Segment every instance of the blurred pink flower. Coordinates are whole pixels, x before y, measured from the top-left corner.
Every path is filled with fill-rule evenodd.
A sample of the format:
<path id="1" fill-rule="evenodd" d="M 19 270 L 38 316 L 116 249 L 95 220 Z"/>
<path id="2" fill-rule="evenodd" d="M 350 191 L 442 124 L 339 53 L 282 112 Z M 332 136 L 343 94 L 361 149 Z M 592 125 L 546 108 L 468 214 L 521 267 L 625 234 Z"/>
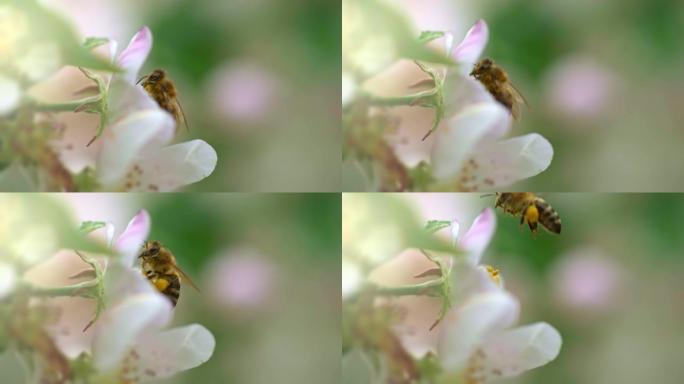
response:
<path id="1" fill-rule="evenodd" d="M 278 84 L 277 76 L 259 64 L 252 62 L 234 62 L 219 68 L 214 74 L 209 82 L 210 86 L 209 92 L 212 102 L 212 109 L 219 118 L 229 121 L 251 122 L 262 120 L 271 110 L 272 106 L 275 101 Z"/>
<path id="2" fill-rule="evenodd" d="M 621 283 L 621 269 L 617 264 L 599 251 L 592 249 L 578 249 L 567 254 L 556 263 L 552 276 L 555 295 L 560 303 L 571 308 L 588 309 L 594 311 L 601 311 L 614 305 L 618 297 Z"/>
<path id="3" fill-rule="evenodd" d="M 215 260 L 208 268 L 208 278 L 212 298 L 220 305 L 227 308 L 255 309 L 263 305 L 269 298 L 271 294 L 275 272 L 274 265 L 256 251 L 248 248 L 237 248 L 226 251 L 223 256 Z"/>
<path id="4" fill-rule="evenodd" d="M 614 85 L 614 77 L 610 70 L 602 65 L 591 57 L 573 56 L 564 59 L 557 63 L 546 75 L 546 87 L 547 99 L 555 110 L 569 117 L 593 117 L 602 112 L 611 96 Z"/>

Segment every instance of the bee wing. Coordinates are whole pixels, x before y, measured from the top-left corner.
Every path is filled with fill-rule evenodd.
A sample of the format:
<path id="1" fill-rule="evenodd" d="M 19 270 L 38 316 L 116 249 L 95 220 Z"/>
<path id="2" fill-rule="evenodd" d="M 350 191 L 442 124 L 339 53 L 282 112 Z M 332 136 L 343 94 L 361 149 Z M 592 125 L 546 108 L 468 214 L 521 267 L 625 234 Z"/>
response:
<path id="1" fill-rule="evenodd" d="M 197 286 L 187 274 L 183 271 L 176 265 L 173 265 L 172 268 L 181 275 L 184 280 L 191 286 L 196 290 L 199 292 L 201 292 Z"/>
<path id="2" fill-rule="evenodd" d="M 514 118 L 517 119 L 520 117 L 520 104 L 525 104 L 529 109 L 530 106 L 526 99 L 513 83 L 509 80 L 506 84 L 508 90 L 514 98 L 514 102 L 512 104 L 511 112 Z"/>
<path id="3" fill-rule="evenodd" d="M 184 125 L 186 126 L 186 130 L 189 131 L 189 126 L 187 122 L 186 116 L 183 109 L 179 99 L 176 97 L 173 102 L 175 103 L 178 108 L 179 112 L 180 111 L 183 121 Z"/>

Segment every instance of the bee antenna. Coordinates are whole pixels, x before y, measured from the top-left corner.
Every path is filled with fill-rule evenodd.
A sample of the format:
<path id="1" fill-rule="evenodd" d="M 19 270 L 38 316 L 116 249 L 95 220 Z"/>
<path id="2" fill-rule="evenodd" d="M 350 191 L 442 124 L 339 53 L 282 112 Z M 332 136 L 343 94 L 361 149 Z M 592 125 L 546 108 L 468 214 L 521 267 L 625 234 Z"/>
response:
<path id="1" fill-rule="evenodd" d="M 480 198 L 489 197 L 489 196 L 493 196 L 496 194 L 494 193 L 490 193 L 486 194 L 480 195 Z"/>
<path id="2" fill-rule="evenodd" d="M 142 77 L 136 82 L 136 86 L 137 85 L 139 84 L 149 76 L 146 75 Z"/>

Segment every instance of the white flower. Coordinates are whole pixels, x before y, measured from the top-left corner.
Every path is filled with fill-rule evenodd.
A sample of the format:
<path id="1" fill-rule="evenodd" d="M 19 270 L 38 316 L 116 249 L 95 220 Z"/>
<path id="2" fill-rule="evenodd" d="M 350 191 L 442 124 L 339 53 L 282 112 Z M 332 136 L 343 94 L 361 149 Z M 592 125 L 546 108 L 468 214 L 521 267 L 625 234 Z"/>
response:
<path id="1" fill-rule="evenodd" d="M 553 155 L 551 144 L 541 135 L 534 133 L 508 139 L 501 139 L 510 130 L 510 114 L 504 107 L 494 102 L 487 102 L 469 105 L 458 114 L 441 125 L 435 134 L 434 143 L 431 153 L 431 161 L 434 176 L 443 182 L 453 184 L 461 191 L 475 191 L 485 189 L 495 189 L 538 174 L 549 166 Z"/>
<path id="2" fill-rule="evenodd" d="M 469 383 L 485 383 L 494 381 L 499 378 L 516 376 L 523 372 L 546 364 L 557 357 L 561 346 L 561 337 L 557 330 L 550 325 L 542 322 L 511 329 L 519 317 L 519 303 L 511 294 L 501 289 L 491 289 L 475 295 L 458 307 L 453 309 L 441 324 L 441 336 L 438 348 L 438 356 L 444 370 L 461 378 Z"/>
<path id="3" fill-rule="evenodd" d="M 121 258 L 117 261 L 109 261 L 105 275 L 105 300 L 107 308 L 94 324 L 91 349 L 93 363 L 102 377 L 114 377 L 123 382 L 138 382 L 169 377 L 181 371 L 195 367 L 207 361 L 213 353 L 215 342 L 213 335 L 202 325 L 194 324 L 165 330 L 172 318 L 173 309 L 169 300 L 158 292 L 143 276 L 139 270 L 132 268 L 135 258 L 150 231 L 150 216 L 145 210 L 141 210 L 129 223 L 126 229 L 113 243 Z"/>
<path id="4" fill-rule="evenodd" d="M 561 338 L 557 330 L 547 323 L 537 323 L 515 328 L 511 328 L 517 321 L 519 314 L 519 303 L 515 297 L 503 289 L 497 272 L 493 275 L 491 267 L 479 266 L 482 253 L 492 237 L 495 225 L 495 214 L 489 207 L 476 219 L 470 229 L 458 243 L 467 253 L 466 262 L 457 263 L 452 270 L 453 306 L 436 330 L 439 334 L 437 354 L 443 368 L 448 374 L 459 377 L 468 383 L 487 383 L 503 377 L 510 377 L 545 364 L 555 359 L 560 350 Z"/>
<path id="5" fill-rule="evenodd" d="M 123 71 L 122 75 L 113 75 L 109 88 L 110 126 L 106 127 L 101 137 L 97 139 L 102 141 L 96 162 L 97 176 L 104 190 L 148 191 L 171 191 L 188 184 L 202 180 L 211 174 L 216 166 L 217 158 L 215 150 L 203 140 L 196 140 L 170 145 L 175 133 L 175 121 L 169 113 L 161 109 L 153 99 L 139 86 L 135 85 L 139 71 L 152 48 L 152 35 L 148 27 L 143 27 L 132 39 L 128 46 L 117 58 L 116 63 Z"/>

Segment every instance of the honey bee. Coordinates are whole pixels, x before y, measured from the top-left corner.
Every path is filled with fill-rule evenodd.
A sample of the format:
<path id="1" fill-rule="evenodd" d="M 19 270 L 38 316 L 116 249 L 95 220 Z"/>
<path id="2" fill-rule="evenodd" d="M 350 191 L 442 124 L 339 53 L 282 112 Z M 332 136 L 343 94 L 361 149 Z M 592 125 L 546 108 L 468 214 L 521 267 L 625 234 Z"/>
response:
<path id="1" fill-rule="evenodd" d="M 145 276 L 155 287 L 159 292 L 168 298 L 175 307 L 180 295 L 180 290 L 181 278 L 191 285 L 194 289 L 199 290 L 189 277 L 178 267 L 174 255 L 158 241 L 151 241 L 144 244 L 142 251 L 138 257 L 141 261 L 142 272 Z"/>
<path id="2" fill-rule="evenodd" d="M 188 126 L 186 118 L 178 97 L 177 88 L 163 69 L 156 69 L 151 73 L 141 78 L 136 84 L 141 84 L 145 90 L 157 103 L 160 107 L 170 113 L 178 125 L 182 119 L 187 130 Z"/>
<path id="3" fill-rule="evenodd" d="M 507 192 L 505 193 L 496 193 L 496 198 L 495 207 L 501 207 L 503 211 L 511 214 L 515 216 L 520 215 L 521 217 L 520 224 L 522 225 L 526 222 L 533 233 L 537 232 L 537 224 L 541 223 L 544 228 L 553 233 L 560 234 L 561 230 L 561 220 L 557 212 L 543 199 L 530 192 Z"/>
<path id="4" fill-rule="evenodd" d="M 527 101 L 511 82 L 507 74 L 501 67 L 497 65 L 490 58 L 484 58 L 475 65 L 470 75 L 482 83 L 489 92 L 496 100 L 507 108 L 515 119 L 520 118 L 520 103 L 528 105 Z"/>

